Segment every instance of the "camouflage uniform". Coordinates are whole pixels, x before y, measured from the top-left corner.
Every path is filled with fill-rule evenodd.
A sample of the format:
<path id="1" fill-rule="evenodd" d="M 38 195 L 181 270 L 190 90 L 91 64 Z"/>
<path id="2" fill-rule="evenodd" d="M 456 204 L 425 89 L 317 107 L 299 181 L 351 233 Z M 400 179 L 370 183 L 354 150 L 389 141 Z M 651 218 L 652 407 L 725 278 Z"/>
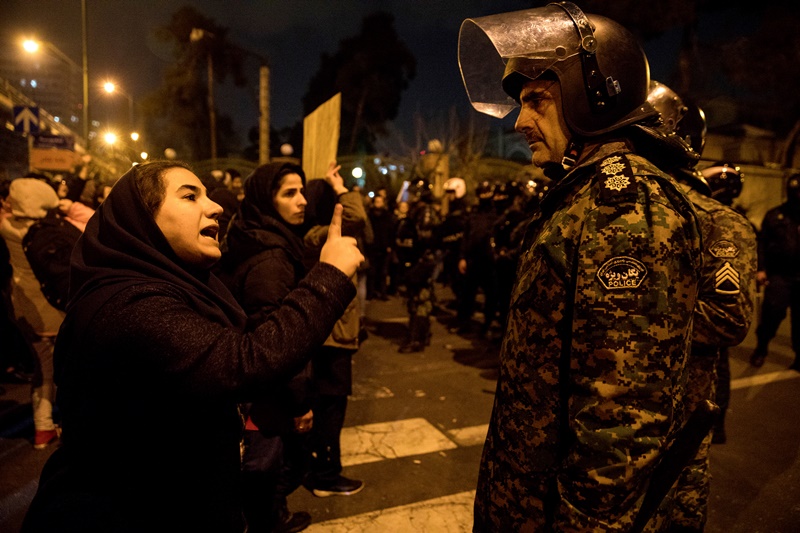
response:
<path id="1" fill-rule="evenodd" d="M 742 342 L 749 330 L 753 313 L 756 288 L 757 251 L 755 230 L 746 218 L 731 208 L 685 185 L 687 197 L 693 202 L 700 223 L 704 247 L 704 256 L 698 302 L 694 312 L 694 324 L 691 355 L 687 362 L 688 380 L 685 399 L 687 412 L 691 412 L 703 399 L 715 400 L 716 365 L 720 347 L 734 346 Z M 682 472 L 676 487 L 674 506 L 670 513 L 673 531 L 703 531 L 706 520 L 711 477 L 709 471 L 709 452 L 712 434 L 708 434 L 693 461 Z"/>
<path id="2" fill-rule="evenodd" d="M 493 411 L 481 463 L 475 503 L 474 531 L 624 531 L 630 527 L 646 490 L 650 474 L 683 422 L 684 367 L 691 340 L 692 315 L 698 292 L 698 274 L 702 261 L 701 239 L 694 209 L 673 180 L 644 159 L 627 152 L 624 142 L 609 143 L 554 185 L 529 225 L 520 258 L 501 355 L 501 366 Z"/>

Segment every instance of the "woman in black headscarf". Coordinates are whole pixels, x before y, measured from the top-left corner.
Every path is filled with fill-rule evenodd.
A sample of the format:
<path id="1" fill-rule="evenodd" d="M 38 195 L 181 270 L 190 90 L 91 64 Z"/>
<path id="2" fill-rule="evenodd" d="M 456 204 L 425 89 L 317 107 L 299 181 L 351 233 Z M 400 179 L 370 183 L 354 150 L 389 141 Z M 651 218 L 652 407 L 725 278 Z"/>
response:
<path id="1" fill-rule="evenodd" d="M 66 317 L 57 338 L 55 356 L 58 402 L 63 424 L 62 444 L 45 464 L 37 493 L 27 513 L 22 532 L 55 532 L 180 531 L 243 532 L 239 487 L 241 419 L 236 404 L 260 397 L 275 384 L 297 373 L 307 362 L 310 349 L 322 342 L 355 293 L 349 278 L 362 258 L 351 239 L 339 238 L 340 219 L 333 222 L 334 247 L 327 249 L 326 264 L 316 268 L 283 301 L 282 306 L 251 331 L 245 331 L 246 316 L 231 294 L 208 269 L 221 257 L 217 238 L 220 207 L 208 199 L 201 181 L 186 165 L 171 161 L 138 165 L 122 176 L 87 226 L 72 255 L 70 298 Z"/>
<path id="2" fill-rule="evenodd" d="M 230 225 L 224 245 L 220 267 L 229 288 L 248 316 L 248 324 L 257 324 L 279 307 L 284 299 L 306 274 L 303 258 L 304 221 L 306 201 L 304 195 L 305 175 L 301 167 L 287 163 L 270 163 L 257 167 L 245 180 L 245 197 Z M 288 512 L 287 496 L 299 487 L 307 469 L 310 455 L 304 440 L 313 423 L 310 398 L 311 367 L 307 366 L 287 383 L 274 388 L 270 397 L 259 400 L 242 408 L 246 415 L 242 464 L 244 512 L 248 523 L 248 533 L 259 533 L 273 531 L 295 531 L 306 528 L 312 520 L 308 512 Z"/>

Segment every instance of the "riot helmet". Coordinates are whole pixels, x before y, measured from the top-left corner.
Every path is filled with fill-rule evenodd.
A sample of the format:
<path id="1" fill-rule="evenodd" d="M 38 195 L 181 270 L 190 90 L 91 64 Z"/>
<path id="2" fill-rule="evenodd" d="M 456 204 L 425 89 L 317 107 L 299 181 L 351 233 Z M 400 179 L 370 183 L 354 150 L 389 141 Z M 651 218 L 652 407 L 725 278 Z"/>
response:
<path id="1" fill-rule="evenodd" d="M 451 177 L 443 183 L 443 188 L 446 193 L 453 193 L 456 199 L 460 199 L 464 197 L 466 193 L 466 183 L 462 178 L 458 177 Z"/>
<path id="2" fill-rule="evenodd" d="M 459 36 L 459 65 L 466 90 L 474 109 L 501 119 L 519 104 L 519 96 L 523 83 L 536 79 L 546 72 L 552 72 L 560 82 L 564 117 L 572 133 L 578 137 L 590 137 L 603 134 L 657 115 L 657 111 L 647 101 L 649 86 L 649 65 L 643 50 L 633 34 L 615 22 L 599 15 L 586 15 L 572 2 L 558 2 L 542 7 L 465 20 L 462 24 Z"/>
<path id="3" fill-rule="evenodd" d="M 675 134 L 679 124 L 688 110 L 683 101 L 674 91 L 665 85 L 655 80 L 650 80 L 650 90 L 647 97 L 648 102 L 658 111 L 661 117 L 661 124 L 657 129 L 665 134 Z"/>
<path id="4" fill-rule="evenodd" d="M 739 167 L 725 163 L 717 163 L 701 171 L 701 172 L 711 190 L 711 197 L 726 205 L 731 206 L 733 202 L 741 193 L 744 179 L 744 176 Z"/>
<path id="5" fill-rule="evenodd" d="M 787 201 L 791 206 L 796 207 L 800 204 L 800 172 L 794 172 L 788 176 L 786 183 L 786 187 Z"/>
<path id="6" fill-rule="evenodd" d="M 686 111 L 683 117 L 680 121 L 677 126 L 676 134 L 691 146 L 694 151 L 698 154 L 702 154 L 706 140 L 707 128 L 707 123 L 705 114 L 701 108 L 692 102 L 686 102 Z"/>
<path id="7" fill-rule="evenodd" d="M 519 183 L 513 180 L 511 181 L 501 182 L 495 187 L 492 199 L 496 209 L 499 212 L 503 212 L 513 204 L 516 197 L 519 195 L 520 189 Z"/>
<path id="8" fill-rule="evenodd" d="M 634 126 L 643 134 L 647 134 L 650 128 L 653 132 L 650 138 L 660 145 L 656 152 L 648 151 L 647 147 L 651 148 L 655 145 L 649 143 L 639 146 L 641 150 L 652 162 L 673 173 L 677 173 L 694 188 L 707 196 L 711 196 L 712 192 L 703 175 L 693 169 L 701 157 L 693 142 L 699 140 L 701 144 L 699 148 L 701 151 L 705 136 L 705 123 L 703 118 L 702 131 L 699 135 L 695 132 L 696 124 L 689 114 L 690 108 L 678 94 L 665 85 L 655 80 L 651 80 L 648 101 L 659 113 L 661 119 L 659 124 L 652 127 L 640 124 Z M 701 113 L 698 107 L 693 105 L 693 109 Z M 643 138 L 639 136 L 640 143 Z"/>
<path id="9" fill-rule="evenodd" d="M 702 109 L 692 102 L 683 99 L 667 86 L 655 80 L 651 80 L 648 100 L 659 113 L 663 124 L 657 129 L 666 135 L 675 134 L 683 141 L 699 156 L 703 152 L 707 130 L 706 118 Z"/>
<path id="10" fill-rule="evenodd" d="M 479 198 L 490 198 L 494 195 L 495 185 L 491 180 L 483 180 L 476 186 L 475 193 Z"/>

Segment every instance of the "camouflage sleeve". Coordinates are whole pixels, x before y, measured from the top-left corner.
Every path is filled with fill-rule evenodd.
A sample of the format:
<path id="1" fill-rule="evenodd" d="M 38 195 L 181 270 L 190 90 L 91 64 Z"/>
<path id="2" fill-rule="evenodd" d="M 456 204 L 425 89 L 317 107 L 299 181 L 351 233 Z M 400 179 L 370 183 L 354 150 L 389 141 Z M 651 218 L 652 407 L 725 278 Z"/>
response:
<path id="1" fill-rule="evenodd" d="M 566 414 L 572 439 L 558 481 L 560 498 L 555 531 L 624 531 L 631 525 L 652 472 L 681 422 L 682 375 L 689 346 L 693 310 L 696 302 L 701 241 L 693 210 L 683 195 L 665 194 L 651 182 L 639 183 L 636 201 L 598 206 L 587 214 L 575 252 L 572 337 L 572 349 L 569 359 L 569 400 Z"/>
<path id="2" fill-rule="evenodd" d="M 704 241 L 704 259 L 700 280 L 700 292 L 694 318 L 693 342 L 703 345 L 716 346 L 733 346 L 739 344 L 746 336 L 751 325 L 756 291 L 757 248 L 755 232 L 751 224 L 742 216 L 731 209 L 726 208 L 709 214 L 708 220 L 702 220 Z"/>

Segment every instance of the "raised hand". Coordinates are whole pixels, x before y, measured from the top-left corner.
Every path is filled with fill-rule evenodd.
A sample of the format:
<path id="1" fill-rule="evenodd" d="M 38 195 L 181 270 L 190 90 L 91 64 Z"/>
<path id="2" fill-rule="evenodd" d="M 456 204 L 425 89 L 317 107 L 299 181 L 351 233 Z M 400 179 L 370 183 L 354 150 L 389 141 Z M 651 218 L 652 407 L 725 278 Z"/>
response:
<path id="1" fill-rule="evenodd" d="M 336 161 L 334 161 L 329 163 L 328 170 L 325 177 L 326 181 L 330 184 L 338 196 L 349 191 L 344 185 L 344 178 L 338 173 L 341 168 L 341 165 L 337 165 Z"/>
<path id="2" fill-rule="evenodd" d="M 349 277 L 354 275 L 359 264 L 364 261 L 364 257 L 357 247 L 355 237 L 342 237 L 342 218 L 343 206 L 337 203 L 329 226 L 327 239 L 320 253 L 320 261 L 332 265 L 341 271 Z"/>

